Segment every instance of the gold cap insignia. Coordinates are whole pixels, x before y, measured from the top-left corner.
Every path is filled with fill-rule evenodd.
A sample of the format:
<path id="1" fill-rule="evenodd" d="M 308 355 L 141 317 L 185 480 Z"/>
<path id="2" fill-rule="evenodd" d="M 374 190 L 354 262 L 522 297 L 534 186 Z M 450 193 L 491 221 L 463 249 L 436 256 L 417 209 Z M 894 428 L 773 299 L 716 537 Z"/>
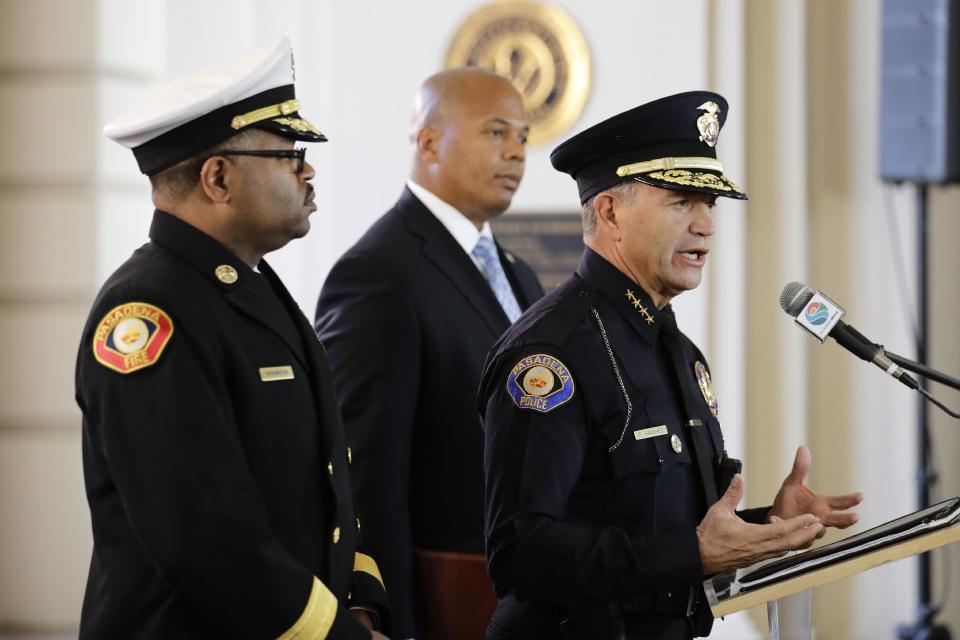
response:
<path id="1" fill-rule="evenodd" d="M 229 265 L 221 265 L 215 268 L 215 276 L 222 282 L 226 284 L 232 284 L 238 281 L 238 274 L 235 268 Z"/>
<path id="2" fill-rule="evenodd" d="M 696 122 L 700 135 L 699 140 L 705 143 L 710 147 L 714 147 L 717 143 L 720 131 L 720 124 L 718 115 L 720 111 L 719 105 L 712 101 L 707 101 L 698 107 L 698 110 L 702 110 L 706 112 L 698 117 Z"/>

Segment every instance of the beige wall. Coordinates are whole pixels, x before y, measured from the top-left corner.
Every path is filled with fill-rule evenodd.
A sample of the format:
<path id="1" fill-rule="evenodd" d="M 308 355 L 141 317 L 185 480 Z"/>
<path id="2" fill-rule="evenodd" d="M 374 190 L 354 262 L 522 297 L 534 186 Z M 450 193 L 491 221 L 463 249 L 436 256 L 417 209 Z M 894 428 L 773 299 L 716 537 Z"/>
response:
<path id="1" fill-rule="evenodd" d="M 775 303 L 784 282 L 803 279 L 839 300 L 864 333 L 909 357 L 912 344 L 891 246 L 902 245 L 908 301 L 913 292 L 913 202 L 909 188 L 886 188 L 876 177 L 880 4 L 872 0 L 684 0 L 668 5 L 650 0 L 633 3 L 626 19 L 618 1 L 563 0 L 562 4 L 583 24 L 596 63 L 594 92 L 580 128 L 644 99 L 703 83 L 728 95 L 735 111 L 727 129 L 728 161 L 752 194 L 748 205 L 723 206 L 715 263 L 704 296 L 687 309 L 702 327 L 722 400 L 733 408 L 724 419 L 747 466 L 748 502 L 768 502 L 801 442 L 814 448 L 814 486 L 840 491 L 864 489 L 863 525 L 876 524 L 913 508 L 914 400 L 906 390 L 832 344 L 816 345 L 794 328 Z M 106 142 L 98 132 L 104 121 L 169 70 L 190 66 L 190 53 L 166 42 L 191 41 L 224 16 L 223 2 L 80 0 L 0 0 L 0 358 L 0 629 L 69 630 L 76 627 L 90 549 L 89 521 L 82 486 L 79 414 L 73 403 L 72 368 L 80 329 L 96 286 L 144 236 L 149 212 L 146 190 L 128 153 Z M 293 35 L 305 101 L 317 105 L 314 120 L 339 130 L 319 164 L 318 190 L 337 214 L 316 222 L 308 244 L 276 258 L 308 313 L 325 268 L 396 194 L 404 174 L 403 125 L 414 84 L 439 64 L 449 31 L 477 2 L 459 5 L 416 0 L 417 11 L 400 11 L 380 2 L 392 25 L 409 13 L 436 18 L 436 43 L 421 38 L 389 72 L 379 96 L 362 94 L 382 53 L 340 55 L 359 35 L 364 5 L 281 0 L 279 12 L 248 0 L 228 3 L 238 25 L 196 45 L 198 53 L 222 45 L 240 49 L 275 29 Z M 814 621 L 820 640 L 891 637 L 893 624 L 913 619 L 915 569 L 908 561 L 817 591 Z M 960 186 L 931 190 L 932 365 L 960 376 L 958 276 L 960 272 Z M 548 149 L 531 153 L 531 170 L 517 207 L 530 211 L 561 208 L 573 191 L 546 167 Z M 960 495 L 960 425 L 932 411 L 942 496 Z M 686 36 L 670 65 L 650 65 L 650 75 L 615 68 L 634 58 L 613 47 L 635 47 L 657 57 Z M 381 177 L 355 209 L 356 192 L 342 187 L 353 166 L 373 160 Z M 960 548 L 953 563 L 954 590 L 947 618 L 960 635 Z M 375 143 L 357 138 L 366 110 L 376 114 Z M 953 407 L 960 407 L 960 395 L 933 387 Z M 386 31 L 378 36 L 388 51 L 402 51 Z M 900 233 L 891 233 L 884 210 L 887 200 Z M 341 85 L 355 88 L 357 103 L 342 99 Z"/>
<path id="2" fill-rule="evenodd" d="M 95 211 L 94 168 L 91 161 L 95 138 L 89 123 L 95 122 L 96 96 L 95 71 L 96 14 L 92 0 L 66 3 L 49 0 L 37 2 L 3 2 L 0 23 L 0 123 L 0 262 L 0 353 L 3 363 L 0 381 L 0 623 L 26 623 L 42 628 L 69 628 L 76 623 L 89 553 L 90 539 L 81 468 L 79 414 L 72 400 L 72 362 L 93 283 Z"/>
<path id="3" fill-rule="evenodd" d="M 960 252 L 957 247 L 957 241 L 960 237 L 960 186 L 934 189 L 930 199 L 930 254 L 933 258 L 931 262 L 930 305 L 930 334 L 928 346 L 931 366 L 960 378 L 960 264 Z M 960 427 L 960 423 L 931 407 L 933 455 L 940 477 L 940 488 L 931 496 L 934 500 L 960 495 Z M 955 544 L 948 553 L 941 552 L 933 554 L 934 578 L 934 599 L 941 601 L 945 579 L 952 583 L 951 597 L 944 605 L 944 620 L 948 622 L 954 637 L 960 636 L 960 548 Z M 960 407 L 960 393 L 934 383 L 931 387 L 933 393 L 955 411 Z"/>
<path id="4" fill-rule="evenodd" d="M 789 280 L 802 280 L 832 296 L 847 309 L 849 321 L 870 337 L 909 358 L 914 344 L 909 315 L 915 308 L 915 219 L 913 186 L 895 187 L 881 183 L 877 176 L 881 3 L 865 0 L 810 0 L 805 3 L 747 0 L 748 179 L 749 183 L 747 388 L 747 435 L 752 503 L 764 498 L 755 488 L 771 486 L 782 476 L 787 457 L 801 440 L 810 444 L 815 459 L 810 483 L 832 491 L 864 490 L 860 530 L 915 509 L 915 395 L 830 342 L 822 346 L 806 338 L 785 318 L 775 302 L 780 287 Z M 873 570 L 854 579 L 820 588 L 814 595 L 814 625 L 819 639 L 892 637 L 895 623 L 914 621 L 916 597 L 915 561 L 907 561 Z M 960 187 L 931 188 L 931 364 L 956 375 L 960 373 L 958 281 L 960 262 L 952 245 L 960 232 Z M 960 475 L 951 461 L 960 455 L 960 425 L 932 410 L 941 475 L 940 496 L 960 495 Z M 945 565 L 938 554 L 934 562 L 938 577 L 950 569 L 954 587 L 942 618 L 960 633 L 959 564 Z M 934 391 L 957 408 L 960 395 L 934 386 Z M 897 246 L 903 254 L 902 263 L 894 259 Z M 934 597 L 943 593 L 938 580 Z"/>
<path id="5" fill-rule="evenodd" d="M 0 629 L 71 630 L 77 625 L 90 553 L 91 535 L 82 477 L 80 415 L 73 399 L 73 367 L 81 328 L 113 247 L 105 245 L 105 227 L 128 224 L 123 203 L 133 197 L 141 210 L 148 194 L 124 152 L 121 170 L 116 170 L 119 152 L 111 152 L 100 134 L 103 104 L 127 102 L 157 74 L 147 61 L 158 57 L 148 28 L 137 37 L 117 25 L 162 26 L 146 5 L 136 8 L 118 0 L 1 0 L 0 5 L 0 199 L 0 455 Z"/>

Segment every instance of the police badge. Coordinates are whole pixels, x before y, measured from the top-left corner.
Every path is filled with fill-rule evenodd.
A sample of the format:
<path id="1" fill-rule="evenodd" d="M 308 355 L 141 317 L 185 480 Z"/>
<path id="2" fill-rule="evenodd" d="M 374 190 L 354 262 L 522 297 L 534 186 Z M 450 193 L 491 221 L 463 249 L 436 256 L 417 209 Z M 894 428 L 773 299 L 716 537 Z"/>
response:
<path id="1" fill-rule="evenodd" d="M 718 404 L 715 396 L 712 390 L 711 378 L 709 372 L 701 361 L 697 361 L 694 367 L 697 381 L 703 396 L 712 414 L 716 417 L 718 413 Z"/>

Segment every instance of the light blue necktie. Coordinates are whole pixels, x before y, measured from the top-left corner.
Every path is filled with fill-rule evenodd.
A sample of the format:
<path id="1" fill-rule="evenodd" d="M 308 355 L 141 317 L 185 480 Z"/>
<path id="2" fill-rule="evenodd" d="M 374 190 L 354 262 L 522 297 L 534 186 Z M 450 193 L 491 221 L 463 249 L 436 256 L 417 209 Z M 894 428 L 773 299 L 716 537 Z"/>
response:
<path id="1" fill-rule="evenodd" d="M 500 305 L 512 324 L 520 316 L 521 311 L 503 268 L 494 242 L 488 236 L 481 236 L 472 251 L 472 255 L 480 261 L 482 271 Z"/>

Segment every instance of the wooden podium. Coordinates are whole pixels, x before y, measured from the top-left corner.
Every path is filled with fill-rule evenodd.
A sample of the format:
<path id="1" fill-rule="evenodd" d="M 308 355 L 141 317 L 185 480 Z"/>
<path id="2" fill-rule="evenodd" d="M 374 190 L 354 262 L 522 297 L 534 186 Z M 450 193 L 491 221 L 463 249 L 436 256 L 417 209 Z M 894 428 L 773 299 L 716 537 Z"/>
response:
<path id="1" fill-rule="evenodd" d="M 718 618 L 762 604 L 768 604 L 768 614 L 774 609 L 770 605 L 789 597 L 885 564 L 929 551 L 960 541 L 960 520 L 946 526 L 873 549 L 866 550 L 851 557 L 839 559 L 823 566 L 815 567 L 792 576 L 753 589 L 749 589 L 728 598 L 722 598 L 715 602 L 715 597 L 710 598 L 710 606 L 713 617 Z M 707 590 L 713 590 L 712 579 L 704 583 Z M 775 637 L 771 628 L 771 637 Z"/>

